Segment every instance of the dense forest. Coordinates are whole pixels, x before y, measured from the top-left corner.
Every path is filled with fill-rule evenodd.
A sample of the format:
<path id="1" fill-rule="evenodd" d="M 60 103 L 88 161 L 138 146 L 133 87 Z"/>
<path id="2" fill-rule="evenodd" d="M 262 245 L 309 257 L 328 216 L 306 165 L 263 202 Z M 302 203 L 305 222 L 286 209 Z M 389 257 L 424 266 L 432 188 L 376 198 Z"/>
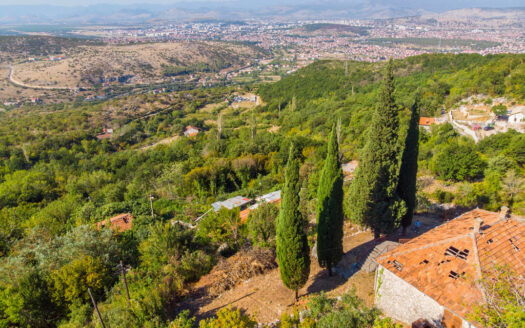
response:
<path id="1" fill-rule="evenodd" d="M 291 143 L 296 149 L 301 216 L 308 222 L 315 218 L 319 183 L 328 149 L 327 142 L 333 126 L 339 126 L 339 148 L 342 162 L 359 159 L 378 97 L 385 63 L 318 61 L 272 84 L 177 91 L 168 94 L 132 96 L 102 102 L 41 105 L 0 113 L 0 327 L 96 327 L 98 320 L 85 289 L 91 287 L 107 327 L 190 327 L 196 323 L 187 312 L 178 313 L 177 304 L 186 297 L 191 284 L 210 271 L 217 262 L 217 249 L 225 258 L 246 247 L 275 248 L 275 221 L 277 209 L 262 207 L 245 224 L 237 219 L 237 212 L 226 211 L 212 212 L 201 220 L 195 229 L 186 229 L 173 221 L 192 222 L 210 209 L 213 202 L 238 195 L 254 198 L 263 193 L 282 189 Z M 513 130 L 485 138 L 479 143 L 460 135 L 447 123 L 419 133 L 417 211 L 428 211 L 440 203 L 450 203 L 465 208 L 479 207 L 494 210 L 503 205 L 509 206 L 514 213 L 525 214 L 525 196 L 522 188 L 525 171 L 525 136 Z M 394 61 L 395 88 L 394 99 L 399 111 L 400 137 L 406 136 L 416 96 L 421 98 L 417 106 L 422 116 L 435 116 L 471 95 L 504 96 L 519 102 L 525 101 L 525 55 L 423 55 Z M 365 307 L 351 295 L 346 295 L 338 309 L 331 307 L 336 301 L 321 295 L 313 300 L 312 326 L 327 327 L 347 314 L 364 327 L 394 327 L 378 319 L 379 313 Z M 121 213 L 133 213 L 133 229 L 116 235 L 109 229 L 96 229 L 95 223 Z M 256 91 L 264 102 L 250 109 L 228 106 L 234 95 Z M 201 322 L 200 327 L 220 327 L 220 320 L 233 316 L 249 325 L 250 318 L 227 309 L 219 311 L 217 318 Z M 120 260 L 128 267 L 128 285 L 134 300 L 128 306 L 122 282 Z M 422 191 L 430 178 L 457 191 L 437 189 L 431 193 Z M 188 124 L 202 130 L 196 137 L 187 138 L 181 135 Z M 104 127 L 115 129 L 111 138 L 102 140 L 95 138 Z M 344 213 L 349 215 L 348 183 L 344 195 Z M 174 136 L 171 143 L 151 145 Z M 308 242 L 312 244 L 313 233 L 308 231 Z M 351 306 L 362 311 L 344 311 Z"/>

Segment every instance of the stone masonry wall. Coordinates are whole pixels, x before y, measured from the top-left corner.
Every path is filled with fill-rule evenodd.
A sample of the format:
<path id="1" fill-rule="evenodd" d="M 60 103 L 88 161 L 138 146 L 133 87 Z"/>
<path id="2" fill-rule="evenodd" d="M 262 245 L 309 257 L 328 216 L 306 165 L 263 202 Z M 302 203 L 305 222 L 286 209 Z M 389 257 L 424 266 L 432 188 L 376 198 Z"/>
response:
<path id="1" fill-rule="evenodd" d="M 427 319 L 438 327 L 440 327 L 441 320 L 443 316 L 443 308 L 440 304 L 382 266 L 380 264 L 376 270 L 375 289 L 376 293 L 375 298 L 375 305 L 379 308 L 388 316 L 409 324 L 421 318 Z"/>

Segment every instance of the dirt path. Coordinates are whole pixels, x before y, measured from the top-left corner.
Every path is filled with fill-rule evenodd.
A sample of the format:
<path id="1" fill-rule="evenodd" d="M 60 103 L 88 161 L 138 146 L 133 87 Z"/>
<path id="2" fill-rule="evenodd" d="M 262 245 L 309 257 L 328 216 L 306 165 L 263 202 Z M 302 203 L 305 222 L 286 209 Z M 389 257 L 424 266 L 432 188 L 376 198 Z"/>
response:
<path id="1" fill-rule="evenodd" d="M 199 318 L 204 318 L 214 315 L 218 310 L 231 304 L 235 308 L 239 308 L 255 316 L 258 322 L 268 323 L 280 318 L 282 312 L 291 312 L 294 302 L 294 293 L 283 285 L 280 278 L 279 270 L 275 269 L 264 275 L 255 276 L 232 289 L 223 293 L 214 299 L 207 298 L 203 290 L 203 286 L 197 283 L 193 297 L 181 304 L 181 309 L 189 309 Z M 318 266 L 317 259 L 312 257 L 309 280 L 300 291 L 301 298 L 298 305 L 305 305 L 309 297 L 313 294 L 324 291 L 329 295 L 335 296 L 344 294 L 355 286 L 357 295 L 369 305 L 373 305 L 374 273 L 367 273 L 363 271 L 358 271 L 347 280 L 337 275 L 329 276 L 326 270 Z M 348 224 L 345 228 L 345 237 L 343 241 L 345 256 L 355 258 L 365 255 L 367 249 L 360 246 L 372 244 L 373 236 L 370 232 L 358 232 Z M 361 256 L 359 252 L 363 252 Z"/>
<path id="2" fill-rule="evenodd" d="M 42 86 L 30 85 L 17 80 L 13 77 L 14 72 L 14 68 L 11 66 L 9 66 L 8 80 L 13 84 L 20 87 L 24 87 L 33 89 L 48 90 L 61 90 L 76 91 L 76 88 L 60 87 L 56 86 L 54 87 L 46 86 Z"/>
<path id="3" fill-rule="evenodd" d="M 168 145 L 177 140 L 177 139 L 181 137 L 177 135 L 177 136 L 168 137 L 161 140 L 153 144 L 142 147 L 141 150 L 145 150 L 153 148 L 157 146 L 158 145 L 163 144 Z"/>

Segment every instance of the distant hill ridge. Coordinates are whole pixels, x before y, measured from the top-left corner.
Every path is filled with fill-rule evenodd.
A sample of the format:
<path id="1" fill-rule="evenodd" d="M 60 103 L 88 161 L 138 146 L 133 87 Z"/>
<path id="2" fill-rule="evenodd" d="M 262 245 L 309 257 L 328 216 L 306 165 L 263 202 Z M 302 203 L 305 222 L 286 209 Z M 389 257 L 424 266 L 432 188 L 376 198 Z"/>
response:
<path id="1" fill-rule="evenodd" d="M 501 14 L 517 15 L 516 10 L 521 11 L 521 8 L 496 9 L 458 9 L 457 1 L 451 1 L 445 0 L 438 3 L 420 1 L 409 4 L 402 0 L 392 1 L 375 0 L 369 1 L 361 0 L 339 1 L 335 0 L 330 3 L 317 0 L 304 1 L 292 0 L 284 1 L 270 0 L 262 2 L 233 0 L 226 2 L 213 1 L 197 2 L 180 2 L 170 5 L 154 4 L 105 5 L 73 6 L 52 6 L 48 5 L 28 6 L 14 5 L 0 6 L 0 23 L 5 24 L 54 24 L 58 23 L 79 24 L 121 23 L 127 24 L 168 21 L 185 21 L 199 19 L 241 20 L 251 18 L 272 18 L 278 20 L 302 19 L 363 18 L 379 19 L 414 16 L 421 15 L 431 17 L 442 14 L 457 16 L 463 11 L 497 12 Z M 496 2 L 482 1 L 471 1 L 464 4 L 466 8 L 475 6 L 486 7 L 497 5 L 503 8 L 515 6 L 520 3 L 513 0 Z"/>

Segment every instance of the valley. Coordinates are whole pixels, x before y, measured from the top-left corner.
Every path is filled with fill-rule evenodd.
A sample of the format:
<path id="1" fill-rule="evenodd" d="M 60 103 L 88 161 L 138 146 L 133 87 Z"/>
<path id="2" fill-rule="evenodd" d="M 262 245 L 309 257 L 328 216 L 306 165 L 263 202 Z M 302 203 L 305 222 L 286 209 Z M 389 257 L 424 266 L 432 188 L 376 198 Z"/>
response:
<path id="1" fill-rule="evenodd" d="M 522 315 L 521 298 L 502 288 L 508 316 L 493 315 L 481 292 L 503 276 L 509 289 L 520 285 L 525 209 L 525 140 L 523 114 L 525 99 L 525 54 L 490 52 L 508 43 L 466 38 L 462 44 L 433 37 L 413 39 L 394 25 L 380 28 L 329 23 L 296 24 L 264 35 L 282 35 L 288 42 L 318 40 L 323 46 L 360 37 L 359 46 L 386 51 L 371 54 L 374 60 L 357 60 L 342 56 L 309 52 L 317 46 L 267 47 L 258 43 L 205 39 L 205 33 L 219 33 L 213 21 L 196 26 L 202 30 L 199 40 L 150 39 L 123 43 L 37 36 L 0 39 L 0 75 L 0 315 L 0 327 L 89 327 L 214 328 L 218 327 L 375 328 L 429 327 L 469 325 L 481 328 L 493 328 L 493 319 L 506 328 Z M 437 48 L 465 47 L 486 53 L 422 53 Z M 230 23 L 228 30 L 249 39 L 255 30 Z M 118 34 L 114 27 L 100 25 L 89 32 Z M 387 61 L 380 60 L 381 55 L 407 50 Z M 391 29 L 398 30 L 395 40 L 384 33 Z"/>

